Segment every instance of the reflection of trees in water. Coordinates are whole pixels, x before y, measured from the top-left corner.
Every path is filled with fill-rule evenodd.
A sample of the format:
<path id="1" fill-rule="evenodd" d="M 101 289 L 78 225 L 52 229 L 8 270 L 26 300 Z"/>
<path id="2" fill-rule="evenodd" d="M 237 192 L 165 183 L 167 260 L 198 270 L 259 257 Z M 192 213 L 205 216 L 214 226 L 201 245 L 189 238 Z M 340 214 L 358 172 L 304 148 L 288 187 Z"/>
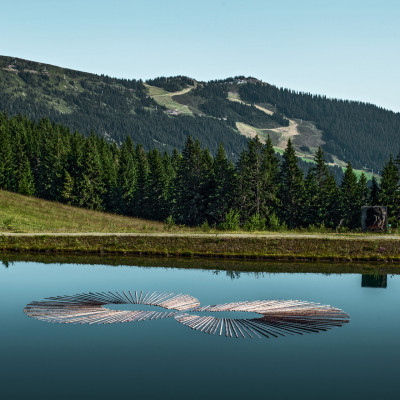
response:
<path id="1" fill-rule="evenodd" d="M 148 292 L 145 294 L 141 292 L 99 292 L 49 298 L 41 301 L 33 301 L 24 308 L 25 314 L 39 320 L 56 323 L 101 324 L 121 323 L 166 318 L 174 316 L 177 321 L 193 329 L 206 333 L 229 337 L 246 338 L 274 337 L 326 331 L 334 327 L 341 326 L 349 322 L 349 315 L 338 308 L 320 304 L 295 300 L 275 300 L 245 301 L 200 307 L 199 301 L 190 295 L 169 293 Z M 130 311 L 112 310 L 103 306 L 107 304 L 136 304 L 156 306 L 172 311 Z M 236 312 L 259 313 L 261 318 L 222 318 L 196 315 L 203 312 Z"/>
<path id="2" fill-rule="evenodd" d="M 9 267 L 14 265 L 15 263 L 16 262 L 5 260 L 1 260 L 2 265 L 6 268 L 10 268 Z"/>

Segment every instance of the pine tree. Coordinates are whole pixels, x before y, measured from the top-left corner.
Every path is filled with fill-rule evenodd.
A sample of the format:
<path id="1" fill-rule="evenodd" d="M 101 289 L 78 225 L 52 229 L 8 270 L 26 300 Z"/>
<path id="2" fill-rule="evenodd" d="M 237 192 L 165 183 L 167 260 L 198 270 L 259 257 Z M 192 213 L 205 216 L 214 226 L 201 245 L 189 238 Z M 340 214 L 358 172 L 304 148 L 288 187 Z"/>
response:
<path id="1" fill-rule="evenodd" d="M 369 194 L 368 183 L 367 179 L 364 172 L 362 172 L 358 181 L 358 191 L 359 207 L 363 206 L 368 205 L 370 196 Z"/>
<path id="2" fill-rule="evenodd" d="M 138 217 L 142 217 L 145 215 L 146 197 L 146 189 L 147 181 L 149 170 L 148 159 L 142 145 L 137 145 L 135 153 L 135 162 L 137 166 L 137 170 L 135 186 L 133 195 L 132 200 L 132 204 L 130 210 L 130 214 Z"/>
<path id="3" fill-rule="evenodd" d="M 68 179 L 66 174 L 68 173 L 73 183 L 72 188 L 72 192 L 68 196 L 68 203 L 72 205 L 79 206 L 81 200 L 80 183 L 82 179 L 84 158 L 84 153 L 85 139 L 80 135 L 75 131 L 70 140 L 70 146 L 66 158 L 63 187 Z"/>
<path id="4" fill-rule="evenodd" d="M 157 149 L 155 149 L 149 153 L 149 171 L 145 189 L 146 193 L 145 200 L 144 215 L 146 218 L 164 221 L 163 220 L 168 216 L 169 207 L 168 209 L 168 182 L 161 156 Z"/>
<path id="5" fill-rule="evenodd" d="M 121 211 L 122 192 L 118 183 L 118 179 L 117 174 L 118 170 L 117 161 L 117 149 L 115 148 L 115 144 L 110 146 L 104 139 L 101 139 L 98 145 L 100 149 L 99 154 L 102 174 L 101 179 L 104 186 L 104 190 L 102 196 L 102 200 L 105 210 L 110 212 L 117 213 Z"/>
<path id="6" fill-rule="evenodd" d="M 42 144 L 41 142 L 42 154 L 41 161 L 39 166 L 38 189 L 38 195 L 43 198 L 56 201 L 60 200 L 63 183 L 66 154 L 66 149 L 60 133 L 50 125 L 48 121 L 45 120 L 46 132 L 42 134 Z"/>
<path id="7" fill-rule="evenodd" d="M 309 225 L 314 225 L 321 226 L 322 224 L 328 227 L 333 227 L 337 225 L 336 208 L 337 210 L 337 188 L 335 180 L 333 176 L 329 171 L 325 161 L 325 157 L 321 147 L 319 147 L 314 157 L 315 164 L 313 164 L 308 173 L 305 181 L 306 191 L 306 223 Z"/>
<path id="8" fill-rule="evenodd" d="M 380 198 L 381 205 L 388 207 L 388 222 L 394 226 L 399 226 L 400 210 L 400 201 L 399 178 L 399 170 L 394 161 L 393 160 L 392 155 L 390 155 L 389 161 L 385 163 L 382 173 L 381 185 Z"/>
<path id="9" fill-rule="evenodd" d="M 238 203 L 242 220 L 244 222 L 249 221 L 252 216 L 264 217 L 267 212 L 266 207 L 266 199 L 265 184 L 268 179 L 266 175 L 268 170 L 268 162 L 267 151 L 260 142 L 258 137 L 248 140 L 248 149 L 242 151 L 238 164 Z"/>
<path id="10" fill-rule="evenodd" d="M 6 118 L 0 113 L 0 188 L 7 190 L 11 190 L 13 188 L 14 172 L 13 170 L 14 162 L 13 152 L 10 140 L 10 135 Z"/>
<path id="11" fill-rule="evenodd" d="M 102 196 L 105 190 L 104 184 L 102 180 L 102 168 L 99 154 L 96 143 L 96 139 L 93 134 L 86 140 L 83 155 L 82 175 L 78 184 L 80 193 L 79 200 L 79 204 L 80 206 L 94 210 L 102 210 L 104 207 Z"/>
<path id="12" fill-rule="evenodd" d="M 287 147 L 284 152 L 280 175 L 280 190 L 279 195 L 281 202 L 280 214 L 281 220 L 286 223 L 288 227 L 293 228 L 301 226 L 303 223 L 305 209 L 304 204 L 305 193 L 303 175 L 298 166 L 297 159 L 294 148 L 290 139 L 288 139 Z"/>
<path id="13" fill-rule="evenodd" d="M 71 205 L 74 198 L 73 194 L 74 192 L 74 181 L 70 174 L 66 171 L 65 170 L 65 175 L 63 181 L 62 189 L 61 194 L 61 201 L 66 203 Z"/>
<path id="14" fill-rule="evenodd" d="M 375 206 L 380 205 L 380 188 L 377 180 L 375 176 L 372 177 L 370 192 L 369 203 L 371 206 Z"/>
<path id="15" fill-rule="evenodd" d="M 271 216 L 277 213 L 279 202 L 278 198 L 279 182 L 279 161 L 277 157 L 270 137 L 268 136 L 267 140 L 261 154 L 261 164 L 262 194 L 263 193 L 260 213 L 266 216 L 269 221 Z"/>
<path id="16" fill-rule="evenodd" d="M 174 215 L 177 222 L 191 226 L 200 225 L 204 220 L 204 199 L 202 196 L 202 185 L 204 181 L 203 172 L 203 152 L 200 147 L 200 144 L 197 140 L 195 141 L 189 136 L 185 145 L 179 165 L 177 173 L 175 189 L 175 206 Z"/>
<path id="17" fill-rule="evenodd" d="M 124 142 L 121 147 L 119 164 L 118 181 L 118 185 L 120 189 L 122 198 L 120 207 L 121 213 L 126 214 L 132 214 L 134 205 L 134 197 L 136 185 L 137 173 L 137 168 L 136 161 L 134 155 L 135 153 L 132 140 L 129 136 Z"/>
<path id="18" fill-rule="evenodd" d="M 357 178 L 353 170 L 350 161 L 346 168 L 342 182 L 340 188 L 340 215 L 343 220 L 343 224 L 349 228 L 353 228 L 352 229 L 360 227 L 361 221 L 361 211 L 359 201 L 359 189 L 358 185 Z"/>
<path id="19" fill-rule="evenodd" d="M 211 180 L 208 208 L 208 213 L 210 220 L 210 224 L 221 224 L 224 220 L 227 213 L 233 206 L 233 201 L 235 185 L 235 178 L 234 167 L 227 159 L 222 143 L 221 142 L 214 160 L 213 168 L 213 172 Z"/>
<path id="20" fill-rule="evenodd" d="M 25 154 L 21 154 L 17 171 L 16 175 L 17 185 L 17 189 L 18 193 L 25 195 L 30 195 L 30 196 L 35 194 L 35 186 L 30 166 L 28 159 Z"/>

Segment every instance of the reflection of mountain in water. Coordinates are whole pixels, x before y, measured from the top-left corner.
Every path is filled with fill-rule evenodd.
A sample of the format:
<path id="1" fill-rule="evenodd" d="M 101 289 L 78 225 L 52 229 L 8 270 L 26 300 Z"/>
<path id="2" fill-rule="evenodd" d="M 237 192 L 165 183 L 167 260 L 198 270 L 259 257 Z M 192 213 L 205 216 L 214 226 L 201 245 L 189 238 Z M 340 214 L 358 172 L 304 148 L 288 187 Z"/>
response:
<path id="1" fill-rule="evenodd" d="M 387 288 L 387 274 L 376 274 L 378 275 L 363 274 L 362 276 L 361 287 L 385 288 Z"/>
<path id="2" fill-rule="evenodd" d="M 35 301 L 27 305 L 24 309 L 25 314 L 39 320 L 58 323 L 93 324 L 104 324 L 121 323 L 166 318 L 174 316 L 177 321 L 193 329 L 206 333 L 229 337 L 255 338 L 272 337 L 309 333 L 316 333 L 340 326 L 349 322 L 349 315 L 338 308 L 320 304 L 295 300 L 273 300 L 247 301 L 200 307 L 200 302 L 190 295 L 167 293 L 121 291 L 123 292 L 100 292 L 48 298 L 42 301 Z M 171 311 L 131 311 L 113 310 L 103 306 L 107 304 L 131 304 L 157 306 Z M 259 314 L 261 318 L 224 318 L 196 315 L 203 312 L 246 312 Z"/>

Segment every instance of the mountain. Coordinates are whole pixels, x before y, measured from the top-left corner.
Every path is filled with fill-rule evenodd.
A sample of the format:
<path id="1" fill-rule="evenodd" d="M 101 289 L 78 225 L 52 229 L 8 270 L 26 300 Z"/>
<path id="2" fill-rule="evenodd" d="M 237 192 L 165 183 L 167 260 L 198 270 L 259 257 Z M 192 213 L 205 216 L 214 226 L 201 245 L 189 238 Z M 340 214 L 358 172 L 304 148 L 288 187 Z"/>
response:
<path id="1" fill-rule="evenodd" d="M 356 168 L 374 172 L 379 171 L 390 153 L 399 151 L 400 114 L 365 103 L 339 100 L 278 88 L 253 78 L 238 77 L 215 81 L 201 82 L 181 76 L 167 78 L 162 77 L 147 81 L 120 79 L 77 71 L 11 57 L 0 56 L 0 110 L 7 112 L 10 116 L 21 113 L 35 120 L 45 117 L 87 135 L 92 131 L 112 142 L 119 144 L 128 136 L 136 143 L 142 143 L 147 150 L 156 147 L 170 152 L 174 147 L 181 151 L 188 135 L 195 137 L 214 154 L 220 142 L 224 144 L 228 156 L 235 161 L 246 145 L 247 137 L 258 135 L 263 141 L 269 134 L 278 152 L 283 152 L 288 138 L 292 139 L 298 156 L 310 163 L 318 146 L 322 146 L 331 165 L 343 167 L 350 160 Z"/>

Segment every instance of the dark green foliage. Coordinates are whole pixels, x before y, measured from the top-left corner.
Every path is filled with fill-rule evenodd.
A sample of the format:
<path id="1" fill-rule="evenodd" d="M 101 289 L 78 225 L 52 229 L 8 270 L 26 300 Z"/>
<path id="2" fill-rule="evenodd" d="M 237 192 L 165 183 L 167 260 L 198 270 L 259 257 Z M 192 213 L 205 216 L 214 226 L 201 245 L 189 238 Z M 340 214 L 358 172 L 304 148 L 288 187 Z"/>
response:
<path id="1" fill-rule="evenodd" d="M 143 216 L 146 211 L 145 207 L 147 202 L 146 196 L 147 194 L 146 189 L 149 170 L 148 158 L 144 150 L 142 145 L 136 145 L 135 156 L 137 164 L 137 171 L 136 180 L 133 193 L 133 197 L 131 203 L 131 207 L 128 211 L 128 214 L 135 216 Z"/>
<path id="2" fill-rule="evenodd" d="M 233 165 L 228 161 L 222 144 L 220 144 L 214 160 L 213 168 L 213 172 L 210 178 L 210 185 L 208 199 L 208 208 L 207 212 L 210 223 L 219 225 L 225 221 L 225 218 L 234 203 L 234 193 L 236 186 L 236 177 Z"/>
<path id="3" fill-rule="evenodd" d="M 240 97 L 245 101 L 252 103 L 269 103 L 273 105 L 288 117 L 313 121 L 319 129 L 323 130 L 323 138 L 326 143 L 323 147 L 326 152 L 333 154 L 346 161 L 351 161 L 354 166 L 361 168 L 366 165 L 376 171 L 380 169 L 382 164 L 398 138 L 398 134 L 400 127 L 400 114 L 392 112 L 370 104 L 360 102 L 331 99 L 324 96 L 314 95 L 276 87 L 271 85 L 258 82 L 259 83 L 248 83 L 240 85 L 239 90 Z"/>
<path id="4" fill-rule="evenodd" d="M 371 181 L 370 194 L 369 201 L 369 205 L 374 206 L 380 205 L 380 188 L 377 180 L 375 176 L 373 176 Z"/>
<path id="5" fill-rule="evenodd" d="M 29 162 L 26 156 L 23 154 L 20 158 L 18 165 L 16 176 L 16 186 L 18 193 L 25 195 L 35 195 L 35 187 L 33 178 Z"/>
<path id="6" fill-rule="evenodd" d="M 169 92 L 174 92 L 179 91 L 189 86 L 193 86 L 195 82 L 193 79 L 183 76 L 176 76 L 174 77 L 160 77 L 153 79 L 145 81 L 150 85 L 155 86 L 163 89 Z"/>
<path id="7" fill-rule="evenodd" d="M 157 149 L 155 149 L 149 153 L 149 171 L 146 183 L 145 192 L 146 192 L 145 201 L 145 209 L 144 216 L 149 219 L 153 219 L 163 221 L 169 216 L 169 180 L 165 168 L 163 160 Z"/>
<path id="8" fill-rule="evenodd" d="M 381 204 L 388 207 L 388 221 L 394 226 L 399 226 L 400 208 L 400 190 L 399 186 L 400 178 L 399 169 L 393 159 L 391 154 L 389 160 L 385 165 L 383 169 L 381 182 L 380 193 L 380 200 Z"/>
<path id="9" fill-rule="evenodd" d="M 127 138 L 120 147 L 93 134 L 86 138 L 76 132 L 72 134 L 67 128 L 44 119 L 36 123 L 23 116 L 10 117 L 0 112 L 0 188 L 77 206 L 164 221 L 171 227 L 174 223 L 203 227 L 206 232 L 213 226 L 225 229 L 274 230 L 307 226 L 333 228 L 338 225 L 349 228 L 358 228 L 360 224 L 360 210 L 362 205 L 378 203 L 389 206 L 390 223 L 397 226 L 400 212 L 399 171 L 396 163 L 391 157 L 385 167 L 380 188 L 374 179 L 370 191 L 363 173 L 358 181 L 349 163 L 339 189 L 327 166 L 321 148 L 315 154 L 315 164 L 308 164 L 309 169 L 305 182 L 291 140 L 280 162 L 269 139 L 264 146 L 257 138 L 248 141 L 247 149 L 243 150 L 236 166 L 227 158 L 224 147 L 220 144 L 214 158 L 208 149 L 202 149 L 199 141 L 188 137 L 182 155 L 175 149 L 170 156 L 166 151 L 162 156 L 156 148 L 147 153 L 142 145 L 134 145 L 131 139 Z"/>
<path id="10" fill-rule="evenodd" d="M 338 192 L 335 180 L 333 176 L 330 172 L 325 162 L 325 156 L 320 146 L 314 157 L 315 164 L 310 169 L 307 175 L 305 183 L 306 187 L 306 210 L 305 221 L 307 225 L 315 225 L 319 226 L 328 224 L 328 227 L 332 228 L 336 226 L 338 221 L 337 220 L 339 216 L 337 212 L 338 202 Z"/>
<path id="11" fill-rule="evenodd" d="M 209 185 L 208 177 L 210 167 L 205 159 L 203 151 L 200 146 L 199 141 L 195 141 L 189 136 L 182 154 L 177 173 L 175 188 L 175 208 L 174 212 L 176 221 L 183 224 L 192 225 L 200 225 L 204 222 L 205 216 L 205 212 L 207 208 L 207 194 L 204 188 Z"/>
<path id="12" fill-rule="evenodd" d="M 80 179 L 77 183 L 80 195 L 79 198 L 79 205 L 83 207 L 95 210 L 100 210 L 104 209 L 104 203 L 102 198 L 105 191 L 105 187 L 102 175 L 103 171 L 99 152 L 98 150 L 95 136 L 91 135 L 85 143 L 83 152 L 82 175 Z"/>
<path id="13" fill-rule="evenodd" d="M 121 199 L 120 208 L 121 212 L 125 214 L 129 214 L 133 208 L 134 194 L 135 189 L 136 185 L 137 171 L 136 158 L 134 152 L 134 148 L 132 140 L 128 137 L 124 142 L 121 148 L 120 155 L 119 163 L 118 182 L 119 189 L 121 193 Z"/>
<path id="14" fill-rule="evenodd" d="M 270 129 L 275 128 L 283 124 L 286 126 L 289 124 L 284 121 L 285 120 L 278 117 L 269 116 L 255 107 L 236 102 L 229 101 L 229 100 L 216 97 L 216 98 L 209 99 L 200 105 L 200 109 L 205 113 L 220 119 L 226 120 L 231 126 L 236 127 L 236 121 L 243 122 L 259 128 L 268 128 Z"/>
<path id="15" fill-rule="evenodd" d="M 277 204 L 278 172 L 278 161 L 274 153 L 271 141 L 269 139 L 264 147 L 257 138 L 248 141 L 248 149 L 242 152 L 241 157 L 238 163 L 238 194 L 237 204 L 240 211 L 243 222 L 248 221 L 254 216 L 266 217 L 273 211 Z"/>
<path id="16" fill-rule="evenodd" d="M 280 219 L 286 223 L 289 228 L 292 228 L 303 225 L 304 221 L 305 206 L 304 202 L 305 198 L 305 190 L 302 171 L 301 171 L 298 166 L 294 148 L 289 138 L 283 157 L 280 174 L 280 191 L 279 195 L 281 203 L 280 206 Z"/>
<path id="17" fill-rule="evenodd" d="M 141 143 L 147 152 L 157 146 L 160 151 L 172 151 L 174 147 L 181 151 L 189 134 L 201 140 L 202 145 L 210 149 L 213 154 L 217 151 L 220 142 L 223 142 L 230 159 L 237 160 L 241 151 L 246 145 L 246 138 L 238 134 L 236 130 L 226 122 L 212 117 L 172 116 L 166 115 L 158 104 L 148 95 L 147 90 L 141 81 L 112 78 L 107 76 L 84 73 L 18 59 L 15 66 L 13 58 L 0 57 L 0 111 L 6 111 L 11 117 L 21 113 L 38 122 L 45 115 L 51 120 L 88 135 L 92 130 L 109 141 L 121 145 L 128 136 L 136 143 Z M 190 78 L 182 77 L 160 78 L 160 82 L 164 80 L 170 85 L 177 85 L 178 90 L 194 83 Z M 18 75 L 5 70 L 11 64 L 19 70 Z M 26 72 L 35 70 L 37 73 Z"/>
<path id="18" fill-rule="evenodd" d="M 360 189 L 358 184 L 356 175 L 353 170 L 351 163 L 348 163 L 340 188 L 340 206 L 339 208 L 341 217 L 344 221 L 344 225 L 350 228 L 356 228 L 360 226 L 361 220 L 361 208 L 360 210 L 361 203 L 359 195 L 360 193 Z"/>

